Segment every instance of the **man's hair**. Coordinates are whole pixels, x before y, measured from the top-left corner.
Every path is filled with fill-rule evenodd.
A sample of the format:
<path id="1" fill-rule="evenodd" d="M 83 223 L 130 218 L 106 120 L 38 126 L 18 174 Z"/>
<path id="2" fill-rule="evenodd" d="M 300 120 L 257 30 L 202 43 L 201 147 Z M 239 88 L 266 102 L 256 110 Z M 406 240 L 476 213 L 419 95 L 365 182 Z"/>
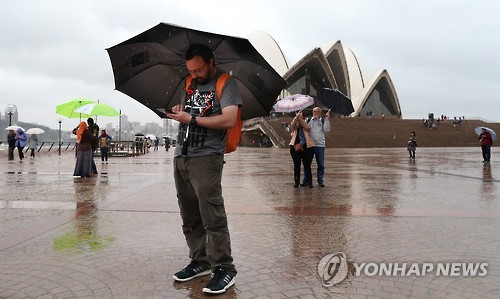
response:
<path id="1" fill-rule="evenodd" d="M 93 118 L 88 118 L 87 121 L 88 125 L 90 125 L 94 124 L 94 122 Z"/>
<path id="2" fill-rule="evenodd" d="M 207 64 L 211 62 L 209 61 L 214 58 L 213 51 L 207 46 L 203 44 L 192 44 L 187 50 L 185 55 L 185 59 L 187 60 L 191 60 L 192 59 L 196 56 L 200 56 Z"/>

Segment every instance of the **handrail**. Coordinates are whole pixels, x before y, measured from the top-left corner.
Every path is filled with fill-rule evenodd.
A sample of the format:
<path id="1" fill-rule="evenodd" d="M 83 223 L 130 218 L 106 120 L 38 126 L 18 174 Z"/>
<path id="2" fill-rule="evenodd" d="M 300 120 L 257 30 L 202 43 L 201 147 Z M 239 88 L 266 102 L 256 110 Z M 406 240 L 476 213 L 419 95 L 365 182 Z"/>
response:
<path id="1" fill-rule="evenodd" d="M 489 120 L 479 117 L 468 117 L 467 120 L 475 120 L 482 121 L 488 123 L 497 123 L 497 121 L 493 121 Z"/>
<path id="2" fill-rule="evenodd" d="M 114 140 L 110 142 L 110 156 L 134 156 L 149 153 L 149 148 L 146 140 L 138 141 L 124 141 Z M 59 141 L 40 141 L 37 150 L 39 153 L 42 149 L 46 149 L 49 153 L 52 149 L 64 151 L 75 151 L 77 143 L 75 141 L 65 142 L 61 142 L 59 145 Z M 97 157 L 100 153 L 100 150 L 96 150 Z M 30 149 L 26 146 L 24 151 L 26 152 Z M 2 142 L 0 140 L 0 145 Z"/>
<path id="3" fill-rule="evenodd" d="M 256 124 L 261 127 L 260 128 L 270 139 L 273 143 L 282 148 L 286 147 L 286 143 L 284 139 L 280 136 L 279 136 L 271 125 L 262 117 L 255 119 L 257 123 L 253 123 Z"/>

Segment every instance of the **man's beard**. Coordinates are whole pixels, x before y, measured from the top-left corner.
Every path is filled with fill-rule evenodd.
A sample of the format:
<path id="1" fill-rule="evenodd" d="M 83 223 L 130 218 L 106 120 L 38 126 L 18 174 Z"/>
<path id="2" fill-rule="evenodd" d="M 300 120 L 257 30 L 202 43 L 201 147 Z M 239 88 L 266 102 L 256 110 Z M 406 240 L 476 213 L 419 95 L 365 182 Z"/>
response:
<path id="1" fill-rule="evenodd" d="M 210 81 L 210 79 L 206 78 L 196 78 L 197 83 L 203 85 L 208 84 Z"/>

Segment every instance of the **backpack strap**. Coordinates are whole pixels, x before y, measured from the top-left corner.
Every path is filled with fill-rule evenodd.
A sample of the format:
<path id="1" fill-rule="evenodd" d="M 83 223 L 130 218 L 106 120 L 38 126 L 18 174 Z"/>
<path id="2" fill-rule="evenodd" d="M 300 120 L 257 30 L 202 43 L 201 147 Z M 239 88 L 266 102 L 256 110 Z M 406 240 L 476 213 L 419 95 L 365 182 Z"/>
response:
<path id="1" fill-rule="evenodd" d="M 222 73 L 217 80 L 216 85 L 216 94 L 219 101 L 220 102 L 221 102 L 222 90 L 230 76 L 228 73 Z"/>
<path id="2" fill-rule="evenodd" d="M 190 74 L 186 77 L 185 86 L 185 90 L 187 91 L 193 80 L 193 78 L 191 74 Z"/>
<path id="3" fill-rule="evenodd" d="M 326 118 L 321 117 L 321 121 L 322 125 L 324 125 L 325 119 Z M 310 122 L 312 118 L 307 118 L 306 121 L 306 123 L 309 123 Z"/>

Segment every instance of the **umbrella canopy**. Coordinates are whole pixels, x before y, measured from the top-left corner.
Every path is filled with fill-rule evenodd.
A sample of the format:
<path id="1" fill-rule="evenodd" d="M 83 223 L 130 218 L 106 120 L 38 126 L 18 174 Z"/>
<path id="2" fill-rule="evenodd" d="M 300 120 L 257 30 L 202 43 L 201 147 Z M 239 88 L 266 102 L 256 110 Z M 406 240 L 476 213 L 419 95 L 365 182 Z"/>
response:
<path id="1" fill-rule="evenodd" d="M 114 108 L 106 104 L 102 103 L 89 103 L 91 104 L 86 104 L 74 110 L 74 112 L 79 113 L 81 113 L 90 116 L 119 116 L 120 114 L 121 113 Z"/>
<path id="2" fill-rule="evenodd" d="M 272 108 L 277 112 L 292 112 L 302 110 L 314 104 L 314 99 L 310 96 L 299 94 L 294 94 L 296 95 L 291 95 L 284 98 L 278 101 Z"/>
<path id="3" fill-rule="evenodd" d="M 147 138 L 149 137 L 151 140 L 155 140 L 158 138 L 154 135 L 152 134 L 148 134 L 144 136 Z"/>
<path id="4" fill-rule="evenodd" d="M 497 136 L 495 132 L 491 129 L 486 127 L 477 127 L 476 126 L 475 131 L 478 136 L 482 133 L 482 130 L 483 128 L 491 134 L 492 138 L 493 141 L 497 140 Z"/>
<path id="5" fill-rule="evenodd" d="M 18 128 L 20 128 L 24 130 L 22 127 L 16 125 L 12 125 L 7 127 L 4 129 L 8 131 L 9 130 L 17 131 Z"/>
<path id="6" fill-rule="evenodd" d="M 39 128 L 34 127 L 36 128 L 31 128 L 26 131 L 27 134 L 41 134 L 45 132 L 43 129 Z"/>
<path id="7" fill-rule="evenodd" d="M 73 100 L 66 102 L 56 106 L 56 113 L 63 116 L 70 118 L 76 118 L 89 117 L 89 115 L 83 113 L 77 112 L 74 110 L 84 105 L 91 103 L 95 103 L 94 101 L 87 99 L 73 99 Z"/>
<path id="8" fill-rule="evenodd" d="M 338 114 L 345 115 L 345 116 L 349 115 L 355 111 L 351 101 L 348 97 L 338 90 L 334 89 L 324 88 L 319 91 L 317 95 L 320 102 L 325 106 L 329 108 L 331 112 Z"/>
<path id="9" fill-rule="evenodd" d="M 186 67 L 184 54 L 190 45 L 196 43 L 205 44 L 213 50 L 215 63 L 218 68 L 230 74 L 236 79 L 243 102 L 242 120 L 268 115 L 278 95 L 287 83 L 260 54 L 247 39 L 205 32 L 163 23 L 156 26 L 126 41 L 107 49 L 113 69 L 116 89 L 130 96 L 146 106 L 161 117 L 167 117 L 157 109 L 170 109 L 180 102 L 181 96 L 185 91 L 184 80 L 188 74 Z"/>

